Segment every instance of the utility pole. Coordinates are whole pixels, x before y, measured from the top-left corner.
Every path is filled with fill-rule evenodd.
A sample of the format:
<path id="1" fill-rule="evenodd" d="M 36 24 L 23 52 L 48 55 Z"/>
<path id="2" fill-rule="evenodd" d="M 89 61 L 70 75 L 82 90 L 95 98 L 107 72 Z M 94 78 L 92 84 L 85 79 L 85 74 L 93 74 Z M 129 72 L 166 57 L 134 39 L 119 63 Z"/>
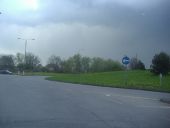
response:
<path id="1" fill-rule="evenodd" d="M 27 64 L 26 60 L 27 50 L 26 52 L 28 40 L 31 40 L 29 41 L 34 40 L 36 40 L 34 38 L 30 39 L 20 38 L 20 37 L 16 39 L 20 40 L 24 40 L 25 42 L 25 56 L 24 60 L 25 66 L 26 68 L 26 62 Z M 24 74 L 24 68 L 23 70 L 23 76 Z"/>

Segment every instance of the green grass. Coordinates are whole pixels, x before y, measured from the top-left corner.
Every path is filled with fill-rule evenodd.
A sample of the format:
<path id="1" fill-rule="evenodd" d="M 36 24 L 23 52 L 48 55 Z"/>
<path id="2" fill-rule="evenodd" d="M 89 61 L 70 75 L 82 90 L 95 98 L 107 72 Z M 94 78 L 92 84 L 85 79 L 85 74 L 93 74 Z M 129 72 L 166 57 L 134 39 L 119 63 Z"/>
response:
<path id="1" fill-rule="evenodd" d="M 159 76 L 154 75 L 152 74 L 148 71 L 126 71 L 128 72 L 120 71 L 116 71 L 114 72 L 95 73 L 79 74 L 69 74 L 51 73 L 34 73 L 34 75 L 38 75 L 51 76 L 47 78 L 49 80 L 65 82 L 72 83 L 77 83 L 91 85 L 109 87 L 128 88 L 139 89 L 146 90 L 157 91 L 170 92 L 170 75 L 163 77 L 163 83 L 161 87 L 159 81 Z M 127 84 L 125 84 L 126 75 L 127 75 Z"/>

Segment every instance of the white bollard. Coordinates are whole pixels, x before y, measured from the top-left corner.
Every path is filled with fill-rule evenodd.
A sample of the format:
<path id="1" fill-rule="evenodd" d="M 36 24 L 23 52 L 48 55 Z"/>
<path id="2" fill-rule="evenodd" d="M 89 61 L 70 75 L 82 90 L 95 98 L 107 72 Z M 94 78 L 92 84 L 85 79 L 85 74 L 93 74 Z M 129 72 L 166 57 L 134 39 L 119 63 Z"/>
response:
<path id="1" fill-rule="evenodd" d="M 162 86 L 162 78 L 163 76 L 160 72 L 160 86 Z"/>

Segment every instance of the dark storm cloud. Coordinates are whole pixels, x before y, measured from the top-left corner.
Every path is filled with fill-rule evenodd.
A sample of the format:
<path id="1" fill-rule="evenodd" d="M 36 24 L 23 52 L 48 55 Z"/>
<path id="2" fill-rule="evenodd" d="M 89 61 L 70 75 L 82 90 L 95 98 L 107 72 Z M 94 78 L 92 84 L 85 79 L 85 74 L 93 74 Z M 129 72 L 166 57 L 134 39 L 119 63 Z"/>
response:
<path id="1" fill-rule="evenodd" d="M 143 0 L 145 2 L 140 2 L 141 0 L 135 3 L 135 0 L 61 0 L 43 0 L 39 1 L 40 8 L 36 11 L 28 11 L 24 13 L 19 13 L 14 15 L 14 14 L 9 12 L 7 7 L 4 9 L 7 9 L 7 16 L 1 16 L 1 22 L 8 22 L 17 24 L 28 25 L 39 25 L 45 23 L 80 23 L 90 25 L 108 25 L 111 27 L 128 27 L 132 29 L 136 29 L 145 31 L 145 29 L 148 34 L 151 31 L 158 31 L 170 30 L 168 29 L 164 29 L 170 26 L 168 22 L 170 19 L 170 0 L 153 0 L 149 1 Z M 147 2 L 148 6 L 144 6 Z M 154 2 L 155 1 L 162 1 L 160 2 Z M 153 5 L 152 4 L 153 1 Z"/>
<path id="2" fill-rule="evenodd" d="M 115 2 L 118 0 L 102 0 L 104 1 L 98 0 L 72 0 L 56 1 L 52 0 L 51 2 L 49 1 L 44 7 L 41 11 L 43 11 L 41 18 L 40 16 L 40 21 L 43 22 L 62 22 L 69 23 L 76 22 L 91 25 L 110 25 L 115 27 L 131 25 L 136 27 L 141 26 L 147 25 L 150 26 L 148 22 L 156 25 L 160 23 L 159 21 L 162 20 L 162 22 L 167 22 L 169 17 L 168 14 L 170 10 L 170 3 L 168 0 L 164 0 L 160 3 L 155 5 L 154 4 L 147 7 L 143 6 L 144 7 L 134 7 L 140 5 L 136 5 L 126 6 L 120 2 Z"/>
<path id="3" fill-rule="evenodd" d="M 61 0 L 63 1 L 55 0 L 51 0 L 47 1 L 40 1 L 41 8 L 37 12 L 27 13 L 25 17 L 21 14 L 19 17 L 14 17 L 15 22 L 21 24 L 33 25 L 37 25 L 50 22 L 55 23 L 80 23 L 88 25 L 105 25 L 116 28 L 122 27 L 120 28 L 134 29 L 136 33 L 134 33 L 136 38 L 152 36 L 156 37 L 160 36 L 163 38 L 169 36 L 167 35 L 170 31 L 170 26 L 168 21 L 170 21 L 170 2 L 167 0 L 163 0 L 155 5 L 153 0 L 149 1 L 144 0 L 144 3 L 140 3 L 133 4 L 133 0 L 126 0 L 130 1 L 123 4 L 123 0 L 117 1 L 119 0 Z M 149 5 L 145 7 L 145 3 L 148 3 Z M 13 21 L 12 19 L 7 21 Z M 22 19 L 20 16 L 23 16 Z M 152 4 L 153 1 L 153 6 Z"/>
<path id="4" fill-rule="evenodd" d="M 33 10 L 17 12 L 9 10 L 9 8 L 3 4 L 2 0 L 0 6 L 4 14 L 1 16 L 0 23 L 4 23 L 0 27 L 4 29 L 3 31 L 4 32 L 3 37 L 1 34 L 0 49 L 2 51 L 8 51 L 15 47 L 17 53 L 18 41 L 11 42 L 13 41 L 17 35 L 21 35 L 25 37 L 35 37 L 37 40 L 29 46 L 30 50 L 37 54 L 41 57 L 42 55 L 46 60 L 50 54 L 56 54 L 65 57 L 69 56 L 81 51 L 81 53 L 90 56 L 98 56 L 120 60 L 122 56 L 126 54 L 132 57 L 137 54 L 148 66 L 154 54 L 163 51 L 170 53 L 169 49 L 170 45 L 170 23 L 169 25 L 170 17 L 170 0 L 47 0 L 39 0 L 39 6 L 38 10 Z M 8 33 L 5 29 L 8 25 Z M 3 44 L 1 42 L 3 41 L 8 43 Z M 10 31 L 12 36 L 9 37 Z M 13 46 L 12 48 L 8 48 L 9 46 Z"/>
<path id="5" fill-rule="evenodd" d="M 126 0 L 131 2 L 124 2 L 124 0 L 51 0 L 45 1 L 47 0 L 40 0 L 39 3 L 40 9 L 36 11 L 21 13 L 19 13 L 15 15 L 10 15 L 10 13 L 7 14 L 12 17 L 6 17 L 9 23 L 9 19 L 16 21 L 16 23 L 21 23 L 34 24 L 38 24 L 46 22 L 63 22 L 67 23 L 72 22 L 76 22 L 86 24 L 101 25 L 99 24 L 107 25 L 111 25 L 118 26 L 128 22 L 133 23 L 133 22 L 136 18 L 140 20 L 139 17 L 145 15 L 145 11 L 147 11 L 150 13 L 159 10 L 157 18 L 158 17 L 160 17 L 160 13 L 165 14 L 163 13 L 168 13 L 167 10 L 163 9 L 166 5 L 168 10 L 169 6 L 169 1 L 167 0 L 161 0 L 163 1 L 158 3 L 160 4 L 152 5 L 150 5 L 153 1 L 153 0 L 149 1 L 143 0 L 145 2 L 139 6 L 137 2 L 136 5 L 131 4 L 129 3 L 134 3 L 135 0 Z M 150 6 L 145 7 L 144 3 L 148 3 Z M 164 7 L 162 9 L 161 3 Z M 7 11 L 8 13 L 8 8 L 6 6 Z M 149 8 L 151 8 L 151 11 L 149 11 Z M 161 1 L 159 0 L 154 0 L 156 1 Z"/>
<path id="6" fill-rule="evenodd" d="M 136 0 L 126 0 L 130 2 L 124 2 L 124 0 L 61 0 L 49 0 L 47 1 L 43 0 L 39 3 L 41 8 L 35 12 L 28 12 L 23 14 L 19 14 L 18 17 L 10 17 L 7 22 L 16 22 L 16 24 L 37 25 L 45 23 L 67 23 L 65 24 L 72 23 L 79 23 L 89 25 L 104 25 L 116 28 L 122 27 L 120 28 L 134 29 L 136 33 L 134 33 L 136 38 L 152 36 L 156 37 L 160 36 L 163 38 L 169 36 L 167 35 L 170 31 L 170 27 L 169 23 L 170 19 L 170 0 L 154 0 L 158 2 L 155 2 L 153 0 L 149 1 L 143 0 L 145 2 L 133 2 Z M 147 2 L 148 6 L 145 6 Z"/>

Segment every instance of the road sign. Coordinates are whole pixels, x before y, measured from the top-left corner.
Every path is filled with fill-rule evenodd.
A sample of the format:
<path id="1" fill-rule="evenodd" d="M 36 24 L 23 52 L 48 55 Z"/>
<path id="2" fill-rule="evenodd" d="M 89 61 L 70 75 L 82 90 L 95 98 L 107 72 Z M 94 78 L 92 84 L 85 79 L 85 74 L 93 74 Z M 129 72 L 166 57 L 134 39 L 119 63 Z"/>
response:
<path id="1" fill-rule="evenodd" d="M 122 58 L 122 63 L 126 65 L 128 65 L 130 62 L 130 58 L 126 56 Z"/>

